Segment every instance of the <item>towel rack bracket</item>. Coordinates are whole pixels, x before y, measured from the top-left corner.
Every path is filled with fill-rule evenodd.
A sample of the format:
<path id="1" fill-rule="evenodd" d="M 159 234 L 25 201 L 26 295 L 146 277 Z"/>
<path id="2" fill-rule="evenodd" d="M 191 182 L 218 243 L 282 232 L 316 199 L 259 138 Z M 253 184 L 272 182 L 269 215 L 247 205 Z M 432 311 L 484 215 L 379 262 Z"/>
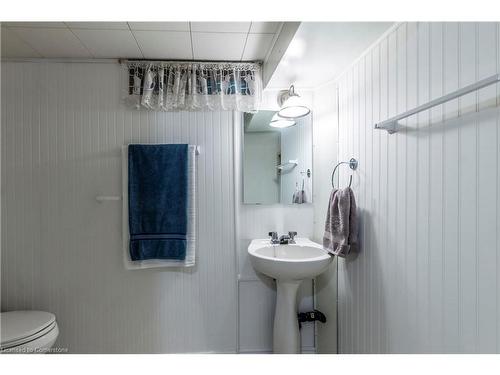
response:
<path id="1" fill-rule="evenodd" d="M 358 165 L 358 161 L 356 159 L 352 158 L 349 161 L 349 165 L 350 169 L 355 170 L 357 169 Z"/>
<path id="2" fill-rule="evenodd" d="M 375 124 L 375 129 L 380 130 L 385 130 L 389 133 L 387 134 L 393 134 L 397 132 L 398 130 L 398 125 L 397 121 L 391 121 L 393 122 L 389 122 L 379 123 Z"/>

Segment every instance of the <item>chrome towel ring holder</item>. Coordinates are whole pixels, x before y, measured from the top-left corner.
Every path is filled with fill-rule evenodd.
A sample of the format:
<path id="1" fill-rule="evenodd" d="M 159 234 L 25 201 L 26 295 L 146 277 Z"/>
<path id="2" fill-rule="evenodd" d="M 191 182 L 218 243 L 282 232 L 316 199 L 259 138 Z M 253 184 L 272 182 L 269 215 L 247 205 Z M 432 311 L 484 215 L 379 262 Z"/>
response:
<path id="1" fill-rule="evenodd" d="M 347 162 L 348 161 L 343 161 L 338 163 L 333 170 L 331 177 L 332 188 L 336 188 L 334 186 L 334 176 L 336 171 L 340 165 L 345 164 L 349 165 L 350 169 L 354 171 L 355 170 L 356 170 L 358 166 L 358 162 L 356 159 L 352 158 Z M 352 181 L 352 173 L 350 176 L 349 185 L 347 186 L 351 187 Z"/>

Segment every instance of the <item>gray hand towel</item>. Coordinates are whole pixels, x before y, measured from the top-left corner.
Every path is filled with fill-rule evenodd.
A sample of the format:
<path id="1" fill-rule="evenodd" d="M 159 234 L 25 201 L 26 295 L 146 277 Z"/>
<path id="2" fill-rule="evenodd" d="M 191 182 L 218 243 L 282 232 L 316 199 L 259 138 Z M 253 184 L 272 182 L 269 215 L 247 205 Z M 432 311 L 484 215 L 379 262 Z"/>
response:
<path id="1" fill-rule="evenodd" d="M 344 189 L 333 190 L 330 196 L 329 205 L 325 225 L 325 231 L 323 239 L 323 245 L 325 249 L 331 253 L 340 257 L 345 257 L 354 247 L 357 241 L 356 203 L 352 189 L 348 187 Z"/>

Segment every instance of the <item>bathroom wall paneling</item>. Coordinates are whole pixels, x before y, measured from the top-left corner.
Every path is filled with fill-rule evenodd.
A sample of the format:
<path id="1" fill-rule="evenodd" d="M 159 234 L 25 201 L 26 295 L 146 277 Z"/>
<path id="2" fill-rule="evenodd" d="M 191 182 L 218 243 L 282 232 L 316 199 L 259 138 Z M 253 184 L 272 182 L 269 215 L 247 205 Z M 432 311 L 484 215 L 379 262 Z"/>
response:
<path id="1" fill-rule="evenodd" d="M 1 272 L 2 310 L 31 309 L 52 311 L 56 316 L 61 331 L 56 346 L 68 348 L 70 353 L 142 353 L 233 352 L 237 350 L 237 296 L 234 210 L 233 119 L 231 112 L 158 112 L 127 109 L 121 102 L 121 67 L 113 63 L 2 62 L 2 268 Z M 126 271 L 122 265 L 121 202 L 97 203 L 96 195 L 121 195 L 121 146 L 125 143 L 188 143 L 200 145 L 201 153 L 198 157 L 198 239 L 196 267 L 189 269 L 142 270 Z"/>
<path id="2" fill-rule="evenodd" d="M 459 88 L 500 72 L 500 28 L 498 23 L 401 23 L 386 34 L 344 73 L 337 81 L 339 92 L 339 159 L 357 158 L 359 162 L 353 185 L 358 204 L 360 224 L 360 252 L 351 258 L 339 260 L 339 333 L 340 353 L 498 353 L 500 345 L 500 259 L 499 255 L 500 211 L 499 97 L 500 85 L 492 85 L 401 121 L 402 128 L 396 135 L 372 128 L 374 124 Z M 342 171 L 341 180 L 346 181 L 349 173 Z"/>

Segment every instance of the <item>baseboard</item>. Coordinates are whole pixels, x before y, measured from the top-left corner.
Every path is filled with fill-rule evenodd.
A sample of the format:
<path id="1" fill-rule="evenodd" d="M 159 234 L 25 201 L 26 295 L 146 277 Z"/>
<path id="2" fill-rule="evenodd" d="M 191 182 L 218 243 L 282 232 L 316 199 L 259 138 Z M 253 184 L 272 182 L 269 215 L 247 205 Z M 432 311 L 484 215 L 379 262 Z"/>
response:
<path id="1" fill-rule="evenodd" d="M 242 354 L 272 354 L 272 350 L 270 349 L 240 349 L 239 353 Z M 301 348 L 301 354 L 316 354 L 316 348 L 314 347 L 305 347 Z"/>
<path id="2" fill-rule="evenodd" d="M 272 354 L 272 350 L 268 349 L 240 349 L 239 352 L 239 354 Z"/>
<path id="3" fill-rule="evenodd" d="M 305 347 L 301 348 L 301 354 L 316 354 L 317 352 L 315 347 Z"/>
<path id="4" fill-rule="evenodd" d="M 175 353 L 178 354 L 239 354 L 235 351 L 201 351 L 203 352 L 198 352 L 180 353 Z"/>

